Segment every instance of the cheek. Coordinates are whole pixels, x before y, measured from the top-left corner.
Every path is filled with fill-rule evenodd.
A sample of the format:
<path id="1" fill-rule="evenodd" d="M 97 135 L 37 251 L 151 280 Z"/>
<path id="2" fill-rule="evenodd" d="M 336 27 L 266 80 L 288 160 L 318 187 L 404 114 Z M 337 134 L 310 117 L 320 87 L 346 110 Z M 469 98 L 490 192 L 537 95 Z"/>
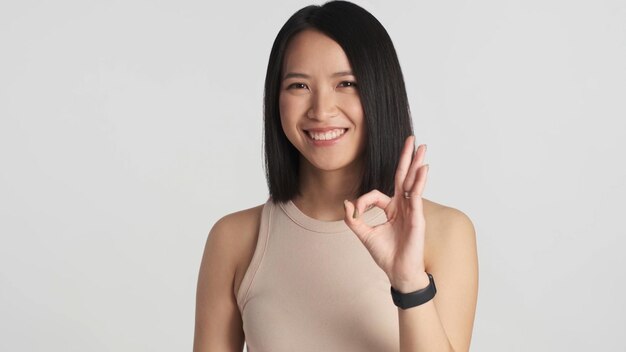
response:
<path id="1" fill-rule="evenodd" d="M 364 115 L 362 106 L 358 95 L 350 96 L 345 98 L 342 103 L 343 108 L 346 113 L 357 127 L 361 128 L 364 121 Z"/>
<path id="2" fill-rule="evenodd" d="M 298 129 L 299 124 L 302 122 L 307 110 L 307 98 L 300 96 L 296 96 L 289 94 L 281 94 L 279 97 L 279 109 L 281 124 L 285 133 L 289 139 L 296 138 L 299 134 Z"/>
<path id="3" fill-rule="evenodd" d="M 279 98 L 279 113 L 281 124 L 285 131 L 288 127 L 288 121 L 290 114 L 288 109 L 289 105 L 286 101 L 281 95 Z"/>
<path id="4" fill-rule="evenodd" d="M 291 121 L 295 121 L 295 118 L 297 110 L 297 105 L 293 98 L 287 95 L 281 94 L 279 98 L 279 111 L 283 125 L 287 125 Z"/>
<path id="5" fill-rule="evenodd" d="M 279 97 L 279 108 L 280 120 L 283 131 L 287 138 L 289 140 L 293 143 L 295 142 L 294 138 L 298 139 L 297 138 L 297 125 L 298 121 L 297 106 L 296 102 L 294 102 L 293 97 L 285 96 L 281 94 Z"/>
<path id="6" fill-rule="evenodd" d="M 355 125 L 356 130 L 359 141 L 359 151 L 363 151 L 367 138 L 367 128 L 363 110 L 360 99 L 357 94 L 356 96 L 351 96 L 346 98 L 343 102 L 344 103 L 343 108 L 346 113 L 350 118 L 351 122 Z"/>
<path id="7" fill-rule="evenodd" d="M 355 107 L 352 113 L 352 116 L 354 116 L 355 124 L 360 125 L 358 126 L 364 129 L 366 127 L 362 124 L 364 124 L 364 116 L 362 108 L 359 106 L 357 107 Z"/>

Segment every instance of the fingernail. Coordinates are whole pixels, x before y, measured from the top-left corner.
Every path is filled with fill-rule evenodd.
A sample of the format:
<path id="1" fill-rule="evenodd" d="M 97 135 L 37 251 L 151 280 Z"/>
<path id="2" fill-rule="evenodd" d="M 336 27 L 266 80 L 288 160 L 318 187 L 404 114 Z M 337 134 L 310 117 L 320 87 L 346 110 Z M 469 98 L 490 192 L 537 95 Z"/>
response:
<path id="1" fill-rule="evenodd" d="M 427 145 L 425 143 L 424 148 L 425 146 L 425 151 L 427 151 Z"/>
<path id="2" fill-rule="evenodd" d="M 353 215 L 353 218 L 357 218 L 358 214 L 358 209 L 356 208 L 356 204 L 355 207 Z"/>
<path id="3" fill-rule="evenodd" d="M 346 206 L 347 200 L 344 200 L 343 203 L 344 209 L 347 209 L 347 204 Z"/>

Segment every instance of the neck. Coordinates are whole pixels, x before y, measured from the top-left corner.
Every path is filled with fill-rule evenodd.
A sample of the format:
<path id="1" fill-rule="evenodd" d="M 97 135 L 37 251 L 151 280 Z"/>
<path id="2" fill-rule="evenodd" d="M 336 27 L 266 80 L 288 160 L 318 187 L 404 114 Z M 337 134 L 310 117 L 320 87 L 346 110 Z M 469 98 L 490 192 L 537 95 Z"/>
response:
<path id="1" fill-rule="evenodd" d="M 343 202 L 345 199 L 353 201 L 356 197 L 362 176 L 362 160 L 358 160 L 342 169 L 328 171 L 319 169 L 310 164 L 306 159 L 301 157 L 299 175 L 300 195 L 296 196 L 292 201 L 304 213 L 313 218 L 324 221 L 335 221 L 344 219 L 345 212 Z"/>

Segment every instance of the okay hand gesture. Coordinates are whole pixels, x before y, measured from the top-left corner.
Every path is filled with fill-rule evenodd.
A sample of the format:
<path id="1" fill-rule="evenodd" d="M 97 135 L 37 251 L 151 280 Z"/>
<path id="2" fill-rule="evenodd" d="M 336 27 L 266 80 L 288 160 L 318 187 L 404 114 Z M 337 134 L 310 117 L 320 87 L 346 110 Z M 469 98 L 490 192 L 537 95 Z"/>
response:
<path id="1" fill-rule="evenodd" d="M 346 211 L 344 220 L 348 226 L 358 237 L 368 250 L 377 264 L 387 274 L 393 287 L 398 290 L 409 292 L 425 287 L 429 281 L 425 271 L 424 255 L 425 219 L 423 210 L 422 193 L 425 186 L 429 164 L 423 165 L 427 145 L 419 145 L 413 157 L 414 136 L 409 136 L 406 140 L 397 168 L 395 176 L 395 192 L 392 198 L 377 190 L 373 190 L 356 199 L 354 203 L 344 200 Z M 373 227 L 366 224 L 360 216 L 371 204 L 385 210 L 388 221 Z"/>

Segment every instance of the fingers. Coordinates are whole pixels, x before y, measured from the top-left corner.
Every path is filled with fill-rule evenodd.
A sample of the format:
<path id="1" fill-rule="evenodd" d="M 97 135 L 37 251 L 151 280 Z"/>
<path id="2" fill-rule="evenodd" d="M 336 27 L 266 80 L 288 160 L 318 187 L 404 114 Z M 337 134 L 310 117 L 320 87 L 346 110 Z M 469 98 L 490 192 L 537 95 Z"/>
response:
<path id="1" fill-rule="evenodd" d="M 429 169 L 429 165 L 427 164 L 419 168 L 418 172 L 417 173 L 417 180 L 413 186 L 410 192 L 411 195 L 414 196 L 413 195 L 421 197 L 425 186 L 428 173 Z"/>
<path id="2" fill-rule="evenodd" d="M 418 147 L 416 151 L 410 167 L 403 184 L 402 190 L 408 191 L 413 189 L 413 186 L 417 178 L 418 169 L 422 166 L 426 151 L 426 146 L 427 145 L 423 144 Z"/>
<path id="3" fill-rule="evenodd" d="M 380 208 L 385 209 L 392 199 L 378 190 L 373 190 L 358 198 L 354 203 L 346 200 L 344 203 L 346 210 L 344 221 L 361 240 L 365 242 L 368 234 L 372 231 L 373 228 L 363 221 L 362 215 L 371 204 Z"/>
<path id="4" fill-rule="evenodd" d="M 363 195 L 355 200 L 354 204 L 356 208 L 357 213 L 357 217 L 365 211 L 370 205 L 374 205 L 384 210 L 392 199 L 385 194 L 375 189 Z"/>
<path id="5" fill-rule="evenodd" d="M 358 216 L 354 219 L 354 215 L 356 215 L 355 208 L 354 204 L 345 199 L 344 204 L 346 212 L 345 213 L 344 220 L 349 228 L 357 235 L 362 242 L 366 241 L 367 234 L 371 231 L 371 227 L 367 224 L 362 221 Z"/>
<path id="6" fill-rule="evenodd" d="M 430 165 L 426 164 L 419 168 L 417 172 L 417 180 L 414 184 L 412 189 L 409 191 L 410 195 L 410 198 L 405 200 L 408 202 L 409 208 L 413 210 L 418 216 L 415 223 L 411 222 L 411 226 L 424 226 L 425 221 L 423 209 L 423 201 L 422 194 L 426 183 L 429 166 Z"/>
<path id="7" fill-rule="evenodd" d="M 411 135 L 406 140 L 400 157 L 396 171 L 395 178 L 395 189 L 394 194 L 401 195 L 404 191 L 403 185 L 409 169 L 411 163 L 411 159 L 413 152 L 415 136 Z"/>

